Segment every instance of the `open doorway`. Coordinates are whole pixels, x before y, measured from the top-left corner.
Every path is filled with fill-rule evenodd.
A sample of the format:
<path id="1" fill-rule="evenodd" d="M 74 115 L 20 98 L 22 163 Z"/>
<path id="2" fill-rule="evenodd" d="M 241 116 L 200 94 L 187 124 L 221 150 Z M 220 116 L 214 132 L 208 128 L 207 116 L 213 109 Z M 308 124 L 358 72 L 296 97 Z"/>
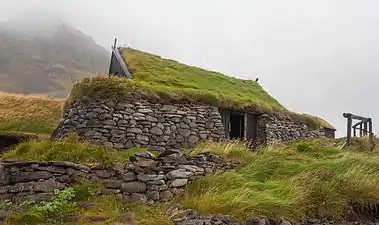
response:
<path id="1" fill-rule="evenodd" d="M 245 119 L 244 114 L 243 114 L 232 112 L 230 115 L 230 122 L 229 127 L 230 125 L 229 134 L 230 139 L 244 139 L 245 129 Z"/>

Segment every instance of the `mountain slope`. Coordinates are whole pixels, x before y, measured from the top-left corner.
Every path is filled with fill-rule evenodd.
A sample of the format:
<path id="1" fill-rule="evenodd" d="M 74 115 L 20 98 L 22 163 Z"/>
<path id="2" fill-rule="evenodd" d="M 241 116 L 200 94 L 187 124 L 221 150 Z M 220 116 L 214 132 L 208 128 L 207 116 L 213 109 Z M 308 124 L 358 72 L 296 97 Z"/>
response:
<path id="1" fill-rule="evenodd" d="M 0 91 L 20 93 L 44 93 L 54 97 L 66 97 L 68 92 L 73 83 L 93 74 L 107 73 L 109 58 L 109 53 L 102 47 L 96 44 L 93 39 L 65 23 L 57 24 L 41 25 L 39 28 L 13 22 L 9 23 L 0 24 Z"/>

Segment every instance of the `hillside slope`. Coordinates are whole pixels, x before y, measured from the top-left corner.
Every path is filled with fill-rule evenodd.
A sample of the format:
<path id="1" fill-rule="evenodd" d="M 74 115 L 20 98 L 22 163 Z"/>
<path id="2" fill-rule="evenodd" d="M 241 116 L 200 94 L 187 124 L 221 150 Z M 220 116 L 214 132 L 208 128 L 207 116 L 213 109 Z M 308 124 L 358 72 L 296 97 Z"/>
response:
<path id="1" fill-rule="evenodd" d="M 0 91 L 0 132 L 21 132 L 39 134 L 50 135 L 57 125 L 61 116 L 61 110 L 64 103 L 64 99 L 50 99 L 45 96 L 29 95 L 2 93 Z"/>
<path id="2" fill-rule="evenodd" d="M 72 27 L 64 23 L 43 25 L 36 27 L 21 23 L 11 22 L 0 24 L 0 91 L 19 93 L 45 93 L 53 97 L 66 97 L 73 83 L 93 74 L 106 73 L 108 68 L 109 58 L 109 53 L 102 47 L 96 44 L 93 39 Z"/>

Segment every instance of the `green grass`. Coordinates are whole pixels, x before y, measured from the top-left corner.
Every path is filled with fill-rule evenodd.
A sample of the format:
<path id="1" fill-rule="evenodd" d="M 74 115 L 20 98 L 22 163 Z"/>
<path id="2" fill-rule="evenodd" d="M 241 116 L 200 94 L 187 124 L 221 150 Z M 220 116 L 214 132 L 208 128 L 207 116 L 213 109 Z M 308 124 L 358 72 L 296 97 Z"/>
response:
<path id="1" fill-rule="evenodd" d="M 17 158 L 29 161 L 70 161 L 76 163 L 98 163 L 107 164 L 128 162 L 130 156 L 137 152 L 144 152 L 145 150 L 141 148 L 136 148 L 125 150 L 117 150 L 101 145 L 96 145 L 81 141 L 73 138 L 67 140 L 61 141 L 29 141 L 21 143 L 12 150 L 1 157 L 4 158 Z"/>
<path id="2" fill-rule="evenodd" d="M 320 124 L 327 124 L 328 127 L 333 127 L 324 120 L 320 120 L 316 117 L 308 116 L 290 112 L 275 99 L 271 96 L 255 81 L 238 79 L 216 72 L 205 70 L 197 67 L 185 65 L 175 61 L 129 48 L 123 48 L 122 52 L 129 69 L 133 73 L 134 79 L 128 79 L 115 77 L 109 78 L 100 77 L 86 78 L 81 82 L 76 84 L 71 91 L 65 109 L 73 100 L 84 101 L 91 99 L 115 99 L 119 100 L 128 99 L 146 99 L 154 102 L 173 103 L 202 103 L 230 109 L 243 110 L 248 110 L 273 114 L 284 114 L 292 116 L 313 128 L 318 128 Z"/>
<path id="3" fill-rule="evenodd" d="M 11 117 L 11 118 L 4 119 L 0 119 L 0 131 L 7 132 L 23 132 L 27 133 L 44 134 L 50 134 L 54 131 L 55 127 L 49 123 L 42 119 L 36 118 Z"/>
<path id="4" fill-rule="evenodd" d="M 209 152 L 229 158 L 241 161 L 235 170 L 206 176 L 190 182 L 183 196 L 168 204 L 159 204 L 152 206 L 118 202 L 111 196 L 98 196 L 88 195 L 88 190 L 98 187 L 85 184 L 74 188 L 76 195 L 80 194 L 80 200 L 88 200 L 96 204 L 94 208 L 75 210 L 82 218 L 78 223 L 66 223 L 67 225 L 82 224 L 87 225 L 85 218 L 93 216 L 103 216 L 108 218 L 107 223 L 112 224 L 122 223 L 121 213 L 133 211 L 136 215 L 135 219 L 137 224 L 170 224 L 170 217 L 164 213 L 170 205 L 178 203 L 182 209 L 194 209 L 203 214 L 224 214 L 231 215 L 242 221 L 255 216 L 279 217 L 292 221 L 297 221 L 301 218 L 328 217 L 335 219 L 341 219 L 349 209 L 353 209 L 357 212 L 366 212 L 376 209 L 379 203 L 379 156 L 377 152 L 367 152 L 358 141 L 366 142 L 363 140 L 356 140 L 354 146 L 345 150 L 337 149 L 335 140 L 314 139 L 272 144 L 257 152 L 252 152 L 247 149 L 245 144 L 237 142 L 218 143 L 212 142 L 202 142 L 196 148 L 185 150 L 194 155 L 203 152 Z M 122 162 L 127 158 L 128 153 L 109 149 L 105 152 L 105 147 L 78 143 L 74 138 L 64 142 L 40 142 L 40 144 L 29 142 L 21 144 L 11 154 L 30 160 L 68 160 L 76 162 Z M 137 148 L 129 152 L 139 151 Z M 27 151 L 21 150 L 27 146 Z"/>
<path id="5" fill-rule="evenodd" d="M 148 86 L 152 86 L 163 90 L 192 95 L 201 97 L 210 95 L 218 101 L 220 105 L 233 106 L 243 108 L 247 107 L 269 109 L 285 109 L 282 105 L 265 91 L 257 82 L 250 80 L 244 80 L 235 78 L 216 72 L 206 70 L 196 67 L 183 64 L 173 60 L 161 58 L 161 57 L 129 48 L 122 49 L 123 56 L 136 81 Z"/>
<path id="6" fill-rule="evenodd" d="M 62 107 L 65 102 L 61 99 L 52 99 L 41 96 L 4 93 L 0 93 L 0 132 L 18 132 L 39 134 L 43 134 L 47 135 L 51 134 L 58 124 L 62 113 Z"/>
<path id="7" fill-rule="evenodd" d="M 379 205 L 379 156 L 375 153 L 363 152 L 353 149 L 341 151 L 328 142 L 317 140 L 315 141 L 303 141 L 291 142 L 286 145 L 270 146 L 256 153 L 249 152 L 241 145 L 235 144 L 204 144 L 207 146 L 204 150 L 213 152 L 242 160 L 242 164 L 234 171 L 204 177 L 191 183 L 186 189 L 186 195 L 181 201 L 182 206 L 186 208 L 193 208 L 204 214 L 213 213 L 230 214 L 244 221 L 253 216 L 267 216 L 280 217 L 292 220 L 297 220 L 304 217 L 326 216 L 337 219 L 342 218 L 350 206 L 358 210 L 366 210 Z M 193 152 L 201 152 L 202 145 Z"/>

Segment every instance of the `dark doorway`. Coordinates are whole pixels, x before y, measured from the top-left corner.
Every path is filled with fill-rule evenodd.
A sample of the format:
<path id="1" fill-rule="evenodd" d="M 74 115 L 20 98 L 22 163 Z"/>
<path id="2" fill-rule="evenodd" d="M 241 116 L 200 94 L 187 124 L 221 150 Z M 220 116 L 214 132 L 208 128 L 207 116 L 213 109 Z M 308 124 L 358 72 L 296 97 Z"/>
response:
<path id="1" fill-rule="evenodd" d="M 244 138 L 245 128 L 244 114 L 235 113 L 231 113 L 230 116 L 230 131 L 229 135 L 230 139 L 242 139 Z"/>
<path id="2" fill-rule="evenodd" d="M 257 133 L 257 116 L 255 114 L 247 113 L 246 116 L 246 139 L 250 141 L 254 141 L 256 139 Z"/>
<path id="3" fill-rule="evenodd" d="M 38 137 L 30 135 L 25 135 L 7 134 L 0 134 L 0 153 L 3 153 L 7 151 L 13 147 L 17 145 L 23 141 L 26 140 L 36 139 Z"/>

